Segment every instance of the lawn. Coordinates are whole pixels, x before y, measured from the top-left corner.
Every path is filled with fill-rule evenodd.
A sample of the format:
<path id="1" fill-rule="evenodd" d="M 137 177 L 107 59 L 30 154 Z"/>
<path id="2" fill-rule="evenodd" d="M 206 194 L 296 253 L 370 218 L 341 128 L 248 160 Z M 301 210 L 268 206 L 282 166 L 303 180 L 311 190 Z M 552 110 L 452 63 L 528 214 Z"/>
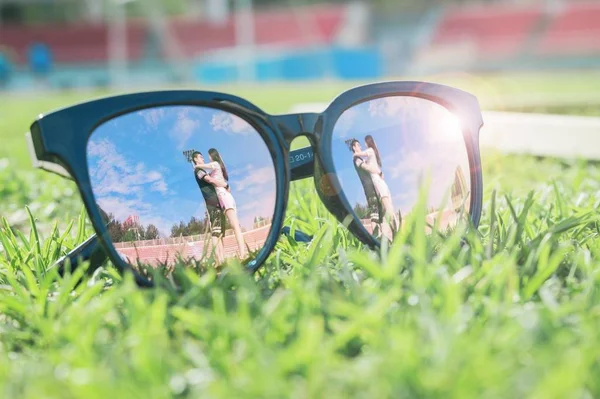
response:
<path id="1" fill-rule="evenodd" d="M 91 96 L 77 94 L 0 97 L 0 147 L 10 158 L 0 159 L 0 213 L 5 219 L 0 228 L 0 330 L 0 387 L 5 398 L 116 398 L 213 397 L 302 398 L 332 397 L 583 398 L 600 396 L 600 341 L 600 165 L 579 160 L 557 160 L 486 153 L 483 160 L 485 191 L 483 220 L 477 232 L 457 233 L 446 239 L 425 236 L 422 223 L 412 219 L 389 253 L 368 253 L 321 206 L 309 181 L 294 183 L 287 218 L 317 238 L 309 245 L 283 239 L 256 280 L 233 268 L 220 278 L 211 273 L 199 276 L 181 265 L 172 281 L 164 281 L 160 289 L 141 291 L 128 279 L 122 279 L 109 264 L 90 278 L 77 272 L 62 279 L 46 267 L 91 233 L 73 183 L 28 168 L 23 133 L 35 115 Z M 558 110 L 562 112 L 600 114 L 588 104 L 599 104 L 600 74 L 569 74 L 550 76 L 450 76 L 430 78 L 477 93 L 485 109 Z M 284 112 L 299 101 L 328 101 L 348 84 L 234 88 L 233 92 L 249 98 L 269 112 Z"/>
<path id="2" fill-rule="evenodd" d="M 586 71 L 582 72 L 499 74 L 477 75 L 458 75 L 414 76 L 397 78 L 401 80 L 423 80 L 452 85 L 475 94 L 479 99 L 484 110 L 504 110 L 534 112 L 551 112 L 555 113 L 572 112 L 579 114 L 600 115 L 600 72 Z M 40 92 L 35 94 L 0 95 L 0 156 L 9 156 L 14 159 L 19 167 L 30 166 L 23 135 L 37 115 L 79 102 L 108 95 L 115 92 L 101 91 L 89 92 L 69 92 L 58 94 L 51 92 Z M 301 102 L 328 102 L 343 91 L 365 82 L 308 83 L 281 85 L 264 84 L 257 86 L 203 87 L 195 86 L 185 88 L 223 91 L 235 94 L 254 102 L 266 111 L 273 113 L 285 113 L 295 104 Z M 120 90 L 127 93 L 132 90 Z"/>

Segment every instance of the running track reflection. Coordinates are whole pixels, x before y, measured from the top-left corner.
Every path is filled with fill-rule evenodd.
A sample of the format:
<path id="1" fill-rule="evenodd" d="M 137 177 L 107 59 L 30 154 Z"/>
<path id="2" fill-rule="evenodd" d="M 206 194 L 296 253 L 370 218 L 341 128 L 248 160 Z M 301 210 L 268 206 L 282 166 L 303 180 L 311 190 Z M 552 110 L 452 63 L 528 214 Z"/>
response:
<path id="1" fill-rule="evenodd" d="M 205 235 L 194 235 L 185 237 L 118 243 L 114 244 L 117 251 L 122 255 L 128 258 L 129 262 L 137 264 L 140 263 L 154 267 L 165 264 L 169 266 L 173 265 L 180 259 L 184 260 L 194 259 L 200 261 L 206 256 L 210 256 L 212 252 L 212 245 L 210 237 Z M 259 250 L 262 248 L 268 237 L 271 226 L 271 224 L 243 233 L 245 242 L 251 252 Z M 224 254 L 227 259 L 236 256 L 237 252 L 237 246 L 234 234 L 230 234 L 225 236 L 223 240 L 224 246 Z"/>

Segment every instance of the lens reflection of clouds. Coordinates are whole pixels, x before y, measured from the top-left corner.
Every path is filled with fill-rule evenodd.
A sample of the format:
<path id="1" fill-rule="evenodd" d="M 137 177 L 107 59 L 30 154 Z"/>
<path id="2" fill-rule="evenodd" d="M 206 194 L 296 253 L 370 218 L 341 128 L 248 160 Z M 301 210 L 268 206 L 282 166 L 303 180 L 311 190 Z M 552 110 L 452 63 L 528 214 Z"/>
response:
<path id="1" fill-rule="evenodd" d="M 366 150 L 365 135 L 372 135 L 378 148 L 382 161 L 384 178 L 390 189 L 395 208 L 405 214 L 409 213 L 418 198 L 421 183 L 428 175 L 430 180 L 428 206 L 437 208 L 450 205 L 450 190 L 459 166 L 463 174 L 469 191 L 469 162 L 459 119 L 439 104 L 423 99 L 411 97 L 388 97 L 362 103 L 346 111 L 339 119 L 334 130 L 332 146 L 334 155 L 334 163 L 345 193 L 353 207 L 357 203 L 366 204 L 364 193 L 352 162 L 352 154 L 344 141 L 354 138 L 360 141 L 362 149 Z"/>
<path id="2" fill-rule="evenodd" d="M 93 190 L 97 201 L 104 211 L 113 213 L 120 222 L 133 214 L 139 215 L 142 225 L 155 224 L 163 236 L 169 236 L 172 226 L 180 221 L 188 222 L 191 216 L 205 218 L 205 203 L 194 177 L 192 165 L 183 158 L 182 150 L 194 149 L 204 153 L 205 163 L 209 163 L 208 150 L 215 147 L 221 154 L 229 175 L 229 183 L 238 208 L 238 214 L 242 227 L 251 230 L 255 217 L 273 217 L 276 192 L 274 167 L 268 150 L 258 133 L 242 119 L 224 112 L 207 108 L 178 106 L 149 109 L 121 116 L 102 125 L 94 132 L 88 145 L 88 162 Z"/>

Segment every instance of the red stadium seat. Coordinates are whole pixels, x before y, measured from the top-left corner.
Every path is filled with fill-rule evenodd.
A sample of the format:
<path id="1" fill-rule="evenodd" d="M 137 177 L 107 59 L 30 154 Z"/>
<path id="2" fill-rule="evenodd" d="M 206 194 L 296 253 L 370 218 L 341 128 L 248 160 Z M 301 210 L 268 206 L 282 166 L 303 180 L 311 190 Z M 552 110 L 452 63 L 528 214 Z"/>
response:
<path id="1" fill-rule="evenodd" d="M 331 43 L 341 26 L 345 13 L 345 6 L 333 5 L 322 5 L 293 9 L 280 9 L 256 12 L 254 16 L 254 23 L 255 29 L 254 36 L 256 45 L 275 45 L 300 46 Z M 231 17 L 221 24 L 212 23 L 208 21 L 194 21 L 186 19 L 172 19 L 169 23 L 170 31 L 178 41 L 182 51 L 186 57 L 194 57 L 208 51 L 230 48 L 236 45 L 235 18 Z M 168 49 L 163 49 L 165 55 Z"/>
<path id="2" fill-rule="evenodd" d="M 184 55 L 190 57 L 198 53 L 217 49 L 225 47 L 232 47 L 235 43 L 235 32 L 234 25 L 232 20 L 228 20 L 223 24 L 217 24 L 206 21 L 199 21 L 180 18 L 173 18 L 168 24 L 170 32 L 178 42 Z M 167 56 L 167 49 L 163 47 L 163 55 Z"/>
<path id="3" fill-rule="evenodd" d="M 44 43 L 50 47 L 56 63 L 102 63 L 108 61 L 108 27 L 103 24 L 87 24 L 82 23 L 69 25 L 44 25 L 17 27 L 12 26 L 0 27 L 0 46 L 7 46 L 13 50 L 19 63 L 27 63 L 27 52 L 30 45 L 36 41 Z M 143 54 L 144 42 L 146 38 L 146 28 L 140 23 L 130 22 L 127 27 L 127 43 L 129 60 L 138 60 Z"/>
<path id="4" fill-rule="evenodd" d="M 339 6 L 325 6 L 320 6 L 300 8 L 294 10 L 286 9 L 257 13 L 255 22 L 256 30 L 255 37 L 258 44 L 270 45 L 275 44 L 282 44 L 294 46 L 300 46 L 316 44 L 327 44 L 333 41 L 343 19 L 344 13 L 344 8 Z"/>
<path id="5" fill-rule="evenodd" d="M 578 3 L 568 4 L 564 10 L 555 19 L 548 28 L 545 34 L 540 41 L 536 54 L 549 56 L 558 55 L 591 55 L 600 53 L 600 4 L 596 2 L 592 3 Z"/>
<path id="6" fill-rule="evenodd" d="M 445 15 L 433 38 L 432 47 L 452 45 L 465 41 L 471 43 L 477 53 L 477 58 L 487 60 L 504 59 L 517 55 L 540 19 L 544 10 L 537 6 L 523 8 L 503 6 L 477 6 L 479 7 L 450 9 Z"/>
<path id="7" fill-rule="evenodd" d="M 6 46 L 15 53 L 19 63 L 27 63 L 27 51 L 30 45 L 37 41 L 43 42 L 51 48 L 55 62 L 64 64 L 71 63 L 104 63 L 108 61 L 109 27 L 105 24 L 76 23 L 69 25 L 60 25 L 10 26 L 0 27 L 0 47 Z M 262 11 L 255 13 L 255 40 L 257 45 L 272 45 L 301 46 L 313 44 L 325 44 L 333 41 L 343 22 L 346 6 L 332 5 L 321 5 L 303 8 Z M 168 23 L 169 30 L 179 43 L 184 57 L 191 58 L 207 51 L 234 47 L 236 43 L 235 34 L 235 18 L 229 17 L 224 24 L 216 24 L 208 21 L 173 18 Z M 127 37 L 128 59 L 134 61 L 142 58 L 148 30 L 143 22 L 129 21 L 127 25 Z M 162 50 L 163 56 L 167 56 L 169 43 L 165 40 Z"/>

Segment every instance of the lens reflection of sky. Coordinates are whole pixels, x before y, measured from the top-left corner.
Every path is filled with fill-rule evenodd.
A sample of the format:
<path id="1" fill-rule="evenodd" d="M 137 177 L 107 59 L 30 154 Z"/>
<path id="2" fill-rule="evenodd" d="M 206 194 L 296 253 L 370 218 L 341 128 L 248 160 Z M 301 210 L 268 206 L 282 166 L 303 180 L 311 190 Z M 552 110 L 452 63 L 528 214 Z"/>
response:
<path id="1" fill-rule="evenodd" d="M 199 107 L 162 107 L 137 112 L 119 117 L 102 125 L 94 132 L 88 146 L 88 161 L 94 194 L 101 207 L 121 221 L 132 215 L 138 215 L 143 225 L 155 224 L 163 236 L 168 236 L 172 226 L 193 216 L 204 218 L 205 204 L 194 178 L 191 165 L 184 158 L 182 151 L 193 149 L 201 151 L 208 161 L 208 148 L 217 148 L 221 154 L 229 173 L 232 192 L 237 204 L 238 214 L 243 228 L 251 230 L 255 217 L 272 218 L 276 193 L 273 164 L 266 146 L 258 134 L 243 120 L 221 111 Z M 332 146 L 335 166 L 346 195 L 352 205 L 357 203 L 366 204 L 362 187 L 352 163 L 352 155 L 344 141 L 356 137 L 365 150 L 364 137 L 369 134 L 374 137 L 382 158 L 384 177 L 390 189 L 394 206 L 405 214 L 411 210 L 418 196 L 419 179 L 429 173 L 431 180 L 429 206 L 437 208 L 448 195 L 457 167 L 461 168 L 468 184 L 469 168 L 467 155 L 458 119 L 441 106 L 423 99 L 404 97 L 380 99 L 364 103 L 345 111 L 334 129 Z"/>
<path id="2" fill-rule="evenodd" d="M 395 208 L 405 214 L 409 213 L 418 198 L 419 182 L 420 177 L 430 176 L 429 199 L 428 206 L 439 208 L 444 200 L 449 198 L 449 191 L 454 181 L 457 167 L 461 168 L 469 187 L 469 163 L 459 119 L 441 106 L 428 100 L 410 97 L 389 97 L 363 103 L 348 110 L 340 117 L 334 130 L 332 147 L 334 155 L 334 163 L 345 193 L 352 205 L 359 203 L 365 205 L 366 199 L 352 162 L 352 155 L 345 141 L 352 138 L 358 139 L 365 150 L 365 135 L 372 135 L 380 152 L 385 180 L 390 189 Z"/>
<path id="3" fill-rule="evenodd" d="M 208 108 L 179 106 L 148 109 L 121 116 L 103 124 L 94 132 L 88 145 L 88 164 L 94 193 L 97 201 L 104 211 L 114 214 L 121 222 L 131 215 L 138 215 L 142 225 L 155 224 L 163 236 L 169 236 L 172 225 L 181 221 L 187 222 L 193 216 L 204 219 L 205 203 L 194 177 L 191 164 L 186 161 L 182 151 L 194 149 L 203 153 L 208 163 L 208 148 L 216 148 L 222 156 L 229 175 L 229 182 L 237 204 L 238 216 L 243 228 L 251 229 L 256 216 L 269 218 L 273 216 L 276 192 L 274 168 L 268 149 L 257 132 L 243 120 L 230 114 Z"/>

